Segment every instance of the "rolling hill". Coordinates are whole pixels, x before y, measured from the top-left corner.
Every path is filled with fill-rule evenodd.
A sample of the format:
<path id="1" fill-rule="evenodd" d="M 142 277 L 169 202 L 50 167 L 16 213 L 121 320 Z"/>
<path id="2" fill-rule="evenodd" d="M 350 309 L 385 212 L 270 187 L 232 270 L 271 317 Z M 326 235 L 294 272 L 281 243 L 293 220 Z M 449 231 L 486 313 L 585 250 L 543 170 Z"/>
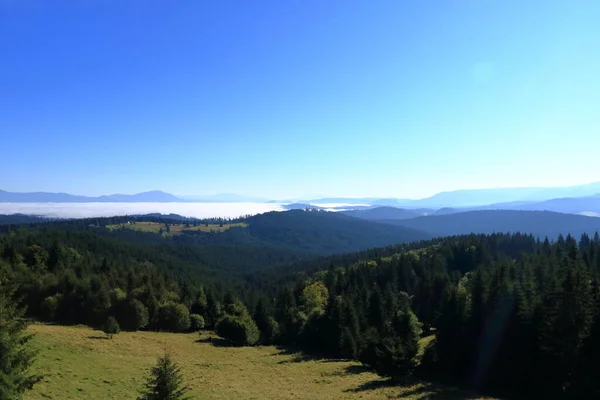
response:
<path id="1" fill-rule="evenodd" d="M 177 220 L 170 216 L 163 217 L 155 215 L 51 221 L 22 227 L 33 234 L 42 229 L 53 229 L 76 235 L 82 234 L 98 236 L 98 240 L 114 239 L 137 246 L 150 246 L 148 250 L 153 252 L 160 246 L 162 255 L 178 258 L 185 253 L 184 258 L 193 257 L 209 268 L 216 268 L 220 265 L 242 270 L 246 270 L 277 265 L 310 257 L 343 253 L 396 244 L 430 239 L 432 235 L 416 229 L 354 218 L 340 213 L 320 211 L 291 210 L 283 212 L 271 212 L 224 223 L 221 230 L 218 222 L 211 228 L 215 221 L 199 221 Z M 31 223 L 39 220 L 15 216 L 7 219 L 7 224 Z M 168 223 L 172 234 L 158 234 L 161 230 L 165 231 Z"/>
<path id="2" fill-rule="evenodd" d="M 600 218 L 569 214 L 565 214 L 546 211 L 485 210 L 487 211 L 471 211 L 442 215 L 423 216 L 405 220 L 391 220 L 379 221 L 390 224 L 424 231 L 436 236 L 444 236 L 474 233 L 514 233 L 518 232 L 532 234 L 541 238 L 547 237 L 551 239 L 557 238 L 559 234 L 570 234 L 577 237 L 584 233 L 592 234 L 600 230 Z"/>
<path id="3" fill-rule="evenodd" d="M 247 229 L 250 236 L 264 243 L 307 251 L 318 254 L 330 254 L 354 251 L 367 248 L 378 247 L 399 243 L 430 239 L 431 235 L 420 230 L 407 227 L 393 226 L 370 221 L 366 221 L 339 213 L 319 211 L 290 210 L 285 212 L 271 212 L 254 216 L 244 220 L 248 225 Z"/>
<path id="4" fill-rule="evenodd" d="M 26 224 L 33 223 L 38 223 L 52 220 L 47 218 L 38 216 L 21 214 L 12 214 L 10 215 L 0 215 L 0 225 Z"/>
<path id="5" fill-rule="evenodd" d="M 341 213 L 318 210 L 308 211 L 298 209 L 281 212 L 270 212 L 236 220 L 234 221 L 244 226 L 235 226 L 218 233 L 201 231 L 193 229 L 183 230 L 180 234 L 171 238 L 179 243 L 208 245 L 251 245 L 257 247 L 283 249 L 293 254 L 300 254 L 305 256 L 334 254 L 357 251 L 370 248 L 429 239 L 433 236 L 428 233 L 415 229 L 356 218 Z"/>

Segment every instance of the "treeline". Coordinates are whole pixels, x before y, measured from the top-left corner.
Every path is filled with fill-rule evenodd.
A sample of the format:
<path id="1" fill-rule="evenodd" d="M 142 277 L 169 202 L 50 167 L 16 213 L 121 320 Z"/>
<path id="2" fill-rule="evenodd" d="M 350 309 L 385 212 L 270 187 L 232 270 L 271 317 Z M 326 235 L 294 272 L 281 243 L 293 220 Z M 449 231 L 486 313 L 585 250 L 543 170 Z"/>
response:
<path id="1" fill-rule="evenodd" d="M 53 228 L 64 230 L 96 230 L 99 228 L 105 228 L 110 225 L 118 225 L 137 222 L 151 222 L 169 225 L 178 224 L 193 226 L 216 224 L 217 225 L 223 225 L 241 222 L 251 217 L 247 214 L 236 218 L 200 218 L 186 217 L 176 214 L 152 214 L 125 216 L 99 217 L 94 218 L 72 219 L 66 219 L 52 218 L 20 214 L 13 214 L 11 215 L 0 215 L 0 233 L 5 233 L 13 231 L 17 231 L 25 227 L 32 228 L 37 228 L 41 222 L 52 223 Z"/>
<path id="2" fill-rule="evenodd" d="M 151 245 L 125 241 L 88 231 L 75 231 L 40 228 L 35 230 L 20 230 L 0 237 L 0 279 L 10 282 L 18 287 L 18 296 L 26 307 L 28 316 L 39 320 L 69 324 L 85 324 L 101 328 L 109 316 L 115 317 L 123 329 L 133 330 L 141 328 L 155 330 L 186 331 L 190 326 L 189 312 L 202 293 L 210 300 L 217 297 L 221 305 L 226 292 L 240 292 L 244 285 L 243 273 L 268 265 L 298 260 L 283 250 L 253 246 L 192 246 L 163 242 Z"/>

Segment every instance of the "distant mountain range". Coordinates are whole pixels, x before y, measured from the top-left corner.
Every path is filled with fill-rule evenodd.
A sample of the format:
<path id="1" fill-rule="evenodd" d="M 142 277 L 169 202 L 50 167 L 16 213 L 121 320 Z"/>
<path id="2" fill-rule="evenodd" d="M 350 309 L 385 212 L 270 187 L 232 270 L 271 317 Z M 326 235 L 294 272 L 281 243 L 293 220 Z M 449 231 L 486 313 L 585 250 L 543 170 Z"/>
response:
<path id="1" fill-rule="evenodd" d="M 33 202 L 65 203 L 86 202 L 179 202 L 183 200 L 171 194 L 160 191 L 152 191 L 130 195 L 120 194 L 106 195 L 94 197 L 75 195 L 64 193 L 51 193 L 43 192 L 21 193 L 9 192 L 0 190 L 0 202 L 28 203 Z"/>
<path id="2" fill-rule="evenodd" d="M 519 201 L 504 203 L 497 203 L 473 207 L 447 207 L 436 210 L 431 214 L 438 215 L 443 215 L 469 211 L 486 210 L 509 210 L 532 211 L 549 211 L 561 213 L 588 215 L 593 215 L 600 214 L 600 196 L 597 195 L 593 196 L 566 198 L 559 198 L 536 202 L 531 202 Z"/>
<path id="3" fill-rule="evenodd" d="M 0 190 L 0 202 L 23 203 L 71 203 L 94 202 L 266 202 L 266 199 L 262 198 L 250 197 L 233 194 L 221 194 L 205 196 L 186 196 L 178 197 L 172 194 L 161 191 L 150 191 L 131 195 L 121 194 L 105 195 L 96 197 L 76 195 L 65 193 L 32 192 L 28 193 L 19 193 Z"/>
<path id="4" fill-rule="evenodd" d="M 478 206 L 496 203 L 519 202 L 538 202 L 558 198 L 582 197 L 596 195 L 600 193 L 600 182 L 583 185 L 565 187 L 543 188 L 538 187 L 520 188 L 504 188 L 490 189 L 462 190 L 447 192 L 442 192 L 431 197 L 415 201 L 420 207 L 461 207 Z"/>
<path id="5" fill-rule="evenodd" d="M 493 204 L 519 202 L 532 203 L 561 198 L 575 198 L 593 196 L 600 199 L 600 182 L 574 186 L 545 188 L 541 187 L 509 188 L 471 189 L 442 192 L 426 198 L 414 200 L 408 199 L 382 198 L 348 198 L 342 197 L 313 199 L 300 201 L 301 203 L 318 204 L 334 203 L 355 204 L 363 204 L 409 208 L 479 207 Z"/>
<path id="6" fill-rule="evenodd" d="M 535 187 L 462 190 L 443 192 L 427 198 L 415 200 L 406 199 L 366 197 L 362 198 L 329 197 L 307 200 L 276 201 L 263 198 L 233 194 L 220 194 L 201 196 L 178 196 L 160 191 L 152 191 L 129 195 L 117 194 L 94 197 L 59 193 L 36 192 L 30 193 L 14 193 L 0 190 L 0 202 L 31 203 L 118 202 L 249 202 L 292 203 L 285 208 L 296 208 L 300 205 L 309 205 L 313 208 L 317 205 L 327 204 L 348 205 L 337 209 L 346 209 L 350 207 L 358 209 L 381 207 L 405 209 L 404 214 L 409 215 L 406 210 L 411 210 L 418 215 L 437 213 L 444 214 L 474 210 L 508 209 L 513 210 L 544 210 L 569 213 L 600 213 L 600 181 L 590 184 L 566 187 L 544 188 Z"/>
<path id="7" fill-rule="evenodd" d="M 569 198 L 557 198 L 539 202 L 504 204 L 497 204 L 488 206 L 489 209 L 503 209 L 526 210 L 543 210 L 567 213 L 600 212 L 600 196 L 596 195 L 592 196 Z"/>
<path id="8" fill-rule="evenodd" d="M 268 202 L 268 199 L 260 197 L 245 196 L 236 194 L 231 194 L 228 193 L 224 194 L 220 194 L 201 196 L 181 196 L 180 199 L 185 201 L 202 202 L 264 202 Z"/>
<path id="9" fill-rule="evenodd" d="M 485 211 L 470 211 L 452 214 L 424 216 L 409 219 L 379 220 L 374 221 L 423 231 L 435 236 L 445 236 L 478 233 L 488 234 L 495 233 L 521 233 L 532 234 L 542 239 L 546 237 L 550 239 L 556 239 L 560 233 L 564 235 L 570 234 L 578 238 L 584 233 L 592 235 L 596 232 L 600 232 L 600 218 L 543 211 L 483 210 Z"/>

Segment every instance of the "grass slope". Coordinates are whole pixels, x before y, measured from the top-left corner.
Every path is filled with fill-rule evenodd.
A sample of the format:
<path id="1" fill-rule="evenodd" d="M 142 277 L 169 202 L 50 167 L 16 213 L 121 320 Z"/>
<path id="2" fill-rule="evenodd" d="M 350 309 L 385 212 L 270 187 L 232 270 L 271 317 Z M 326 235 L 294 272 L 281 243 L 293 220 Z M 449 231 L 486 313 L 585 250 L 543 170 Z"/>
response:
<path id="1" fill-rule="evenodd" d="M 418 399 L 442 398 L 447 399 L 472 399 L 464 393 L 434 385 L 420 383 L 405 387 L 395 386 L 362 368 L 359 364 L 352 362 L 308 359 L 297 354 L 288 354 L 270 346 L 250 348 L 222 347 L 219 340 L 207 341 L 208 334 L 177 334 L 146 332 L 122 333 L 107 341 L 102 333 L 83 327 L 67 327 L 35 324 L 29 328 L 40 351 L 35 368 L 37 372 L 43 373 L 45 377 L 32 391 L 26 394 L 25 400 L 58 399 L 135 399 L 149 369 L 165 348 L 169 349 L 183 369 L 185 380 L 195 397 L 205 399 L 369 399 L 395 398 Z"/>
<path id="2" fill-rule="evenodd" d="M 179 235 L 188 231 L 215 232 L 222 232 L 233 227 L 247 227 L 247 224 L 243 223 L 225 224 L 198 224 L 197 226 L 189 225 L 187 228 L 185 224 L 169 224 L 169 233 L 166 232 L 165 224 L 154 222 L 137 221 L 132 223 L 112 225 L 107 225 L 106 228 L 110 230 L 121 229 L 130 229 L 145 232 L 158 233 L 162 230 L 165 236 Z"/>

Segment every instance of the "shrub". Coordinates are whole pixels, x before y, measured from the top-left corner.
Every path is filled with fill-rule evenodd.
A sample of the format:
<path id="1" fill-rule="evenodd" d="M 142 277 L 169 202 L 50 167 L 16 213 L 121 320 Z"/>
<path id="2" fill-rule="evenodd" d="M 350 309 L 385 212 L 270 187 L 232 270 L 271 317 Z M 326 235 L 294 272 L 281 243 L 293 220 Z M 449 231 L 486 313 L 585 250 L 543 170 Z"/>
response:
<path id="1" fill-rule="evenodd" d="M 119 321 L 120 325 L 124 330 L 131 331 L 135 331 L 148 325 L 149 319 L 148 309 L 137 299 L 130 299 L 123 304 L 119 314 Z"/>
<path id="2" fill-rule="evenodd" d="M 160 307 L 158 315 L 159 325 L 160 329 L 175 332 L 184 332 L 189 330 L 191 325 L 189 310 L 185 305 L 172 302 L 168 302 Z"/>
<path id="3" fill-rule="evenodd" d="M 196 314 L 190 314 L 191 327 L 190 325 L 190 327 L 191 331 L 196 332 L 204 328 L 205 324 L 204 318 L 200 315 Z"/>
<path id="4" fill-rule="evenodd" d="M 126 299 L 126 294 L 122 289 L 118 288 L 114 288 L 109 293 L 111 305 L 115 306 L 116 305 Z"/>
<path id="5" fill-rule="evenodd" d="M 216 333 L 220 336 L 230 341 L 234 344 L 242 346 L 243 345 L 253 345 L 257 343 L 260 337 L 260 331 L 252 319 L 248 317 L 239 317 L 230 315 L 226 315 L 217 322 L 216 329 Z"/>
<path id="6" fill-rule="evenodd" d="M 267 324 L 262 328 L 264 329 L 261 333 L 263 339 L 265 344 L 270 344 L 275 342 L 279 339 L 280 331 L 279 325 L 277 321 L 272 317 L 268 317 Z"/>
<path id="7" fill-rule="evenodd" d="M 41 310 L 42 316 L 46 321 L 54 321 L 57 315 L 57 310 L 59 309 L 62 298 L 62 294 L 57 294 L 55 295 L 46 297 L 42 302 L 41 306 Z"/>

